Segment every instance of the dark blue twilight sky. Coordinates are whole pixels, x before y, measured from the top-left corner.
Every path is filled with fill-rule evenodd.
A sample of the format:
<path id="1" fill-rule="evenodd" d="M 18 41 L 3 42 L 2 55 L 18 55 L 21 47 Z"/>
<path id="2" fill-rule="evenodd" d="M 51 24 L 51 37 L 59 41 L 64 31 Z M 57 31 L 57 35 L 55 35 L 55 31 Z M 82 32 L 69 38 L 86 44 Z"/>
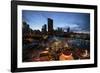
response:
<path id="1" fill-rule="evenodd" d="M 52 12 L 48 11 L 50 12 L 46 11 L 37 11 L 23 10 L 22 13 L 22 21 L 23 21 L 27 22 L 30 26 L 30 28 L 32 28 L 34 30 L 39 30 L 37 29 L 41 30 L 42 26 L 45 24 L 47 24 L 47 18 L 49 18 L 53 19 L 53 24 L 55 30 L 58 26 L 59 27 L 65 28 L 70 27 L 71 29 L 71 31 L 78 32 L 89 32 L 90 30 L 90 14 L 88 13 L 78 13 L 72 12 L 74 13 L 70 12 Z"/>

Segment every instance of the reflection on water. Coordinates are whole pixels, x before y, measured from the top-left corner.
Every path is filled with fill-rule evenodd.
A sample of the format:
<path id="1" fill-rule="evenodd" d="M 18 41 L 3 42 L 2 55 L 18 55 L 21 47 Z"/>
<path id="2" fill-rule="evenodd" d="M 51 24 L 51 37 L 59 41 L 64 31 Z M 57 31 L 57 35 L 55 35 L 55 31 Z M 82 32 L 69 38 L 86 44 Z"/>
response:
<path id="1" fill-rule="evenodd" d="M 89 40 L 77 39 L 69 39 L 68 41 L 69 45 L 73 47 L 79 48 L 83 49 L 81 48 L 89 48 L 90 46 L 89 47 L 90 42 L 89 44 L 90 41 Z"/>
<path id="2" fill-rule="evenodd" d="M 89 48 L 90 46 L 90 40 L 78 39 L 73 38 L 75 39 L 71 38 L 58 37 L 54 36 L 53 38 L 49 38 L 49 40 L 54 40 L 58 41 L 56 40 L 65 41 L 68 45 L 69 43 L 69 46 L 77 48 Z"/>
<path id="3" fill-rule="evenodd" d="M 29 62 L 34 61 L 32 62 L 37 61 L 45 61 L 60 60 L 68 60 L 83 59 L 89 59 L 90 57 L 89 52 L 90 54 L 90 40 L 81 39 L 69 38 L 61 37 L 51 36 L 41 41 L 40 40 L 36 40 L 34 39 L 32 43 L 25 45 L 23 45 L 23 62 Z"/>

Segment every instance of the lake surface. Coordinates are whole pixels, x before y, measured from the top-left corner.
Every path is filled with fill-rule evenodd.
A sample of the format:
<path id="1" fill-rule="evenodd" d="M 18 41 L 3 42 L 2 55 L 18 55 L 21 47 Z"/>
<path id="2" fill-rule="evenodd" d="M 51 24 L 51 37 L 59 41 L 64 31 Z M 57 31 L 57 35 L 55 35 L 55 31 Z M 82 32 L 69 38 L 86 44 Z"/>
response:
<path id="1" fill-rule="evenodd" d="M 63 37 L 51 36 L 53 37 L 49 37 L 45 40 L 40 41 L 38 40 L 33 40 L 33 42 L 29 44 L 23 45 L 23 62 L 25 62 L 29 61 L 27 62 L 34 61 L 36 60 L 31 60 L 34 58 L 32 57 L 39 58 L 39 54 L 44 51 L 47 49 L 45 48 L 50 48 L 51 47 L 50 43 L 55 46 L 54 43 L 55 42 L 59 42 L 60 41 L 64 43 L 62 44 L 67 44 L 69 48 L 70 46 L 71 48 L 76 50 L 77 49 L 88 49 L 86 50 L 90 51 L 90 40 L 81 39 L 71 38 L 67 38 Z M 54 49 L 58 48 L 59 50 L 59 47 L 58 47 L 54 48 Z M 63 49 L 64 45 L 63 47 L 60 48 Z M 60 43 L 58 46 L 61 45 Z M 73 52 L 75 52 L 74 50 Z"/>
<path id="2" fill-rule="evenodd" d="M 89 49 L 90 47 L 90 40 L 79 39 L 71 38 L 58 37 L 51 37 L 50 36 L 49 41 L 54 40 L 66 41 L 66 43 L 70 46 L 74 48 L 76 48 Z"/>

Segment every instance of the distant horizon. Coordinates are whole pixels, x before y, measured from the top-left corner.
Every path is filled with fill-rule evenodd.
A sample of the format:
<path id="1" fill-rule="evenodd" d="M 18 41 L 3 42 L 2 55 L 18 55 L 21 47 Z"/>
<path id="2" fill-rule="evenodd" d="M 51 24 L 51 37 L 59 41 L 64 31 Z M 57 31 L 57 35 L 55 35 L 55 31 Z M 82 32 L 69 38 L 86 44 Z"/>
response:
<path id="1" fill-rule="evenodd" d="M 39 11 L 27 10 L 23 10 L 22 13 L 22 21 L 25 21 L 28 25 L 29 23 L 30 28 L 33 30 L 40 30 L 40 32 L 42 27 L 45 23 L 47 26 L 47 19 L 49 18 L 53 19 L 53 28 L 54 30 L 58 28 L 59 27 L 66 29 L 66 28 L 70 27 L 71 31 L 73 32 L 77 32 L 82 33 L 80 32 L 85 33 L 90 33 L 90 14 L 88 13 L 81 13 L 67 12 L 52 12 L 48 11 L 50 12 L 46 11 Z"/>

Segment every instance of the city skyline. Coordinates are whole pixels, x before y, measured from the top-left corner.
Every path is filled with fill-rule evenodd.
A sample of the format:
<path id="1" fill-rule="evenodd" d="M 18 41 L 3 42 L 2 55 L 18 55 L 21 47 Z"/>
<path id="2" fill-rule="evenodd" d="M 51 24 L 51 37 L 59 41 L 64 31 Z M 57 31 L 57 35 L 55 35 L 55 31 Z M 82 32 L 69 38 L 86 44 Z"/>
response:
<path id="1" fill-rule="evenodd" d="M 45 23 L 47 26 L 47 19 L 49 18 L 53 19 L 53 22 L 54 30 L 58 28 L 58 27 L 65 28 L 70 27 L 71 29 L 71 31 L 78 32 L 88 32 L 89 34 L 90 28 L 90 14 L 86 13 L 79 13 L 65 12 L 52 12 L 48 11 L 50 12 L 46 11 L 37 11 L 23 10 L 22 13 L 22 21 L 23 21 L 27 22 L 30 26 L 30 28 L 32 28 L 34 30 L 41 30 L 42 27 Z"/>

